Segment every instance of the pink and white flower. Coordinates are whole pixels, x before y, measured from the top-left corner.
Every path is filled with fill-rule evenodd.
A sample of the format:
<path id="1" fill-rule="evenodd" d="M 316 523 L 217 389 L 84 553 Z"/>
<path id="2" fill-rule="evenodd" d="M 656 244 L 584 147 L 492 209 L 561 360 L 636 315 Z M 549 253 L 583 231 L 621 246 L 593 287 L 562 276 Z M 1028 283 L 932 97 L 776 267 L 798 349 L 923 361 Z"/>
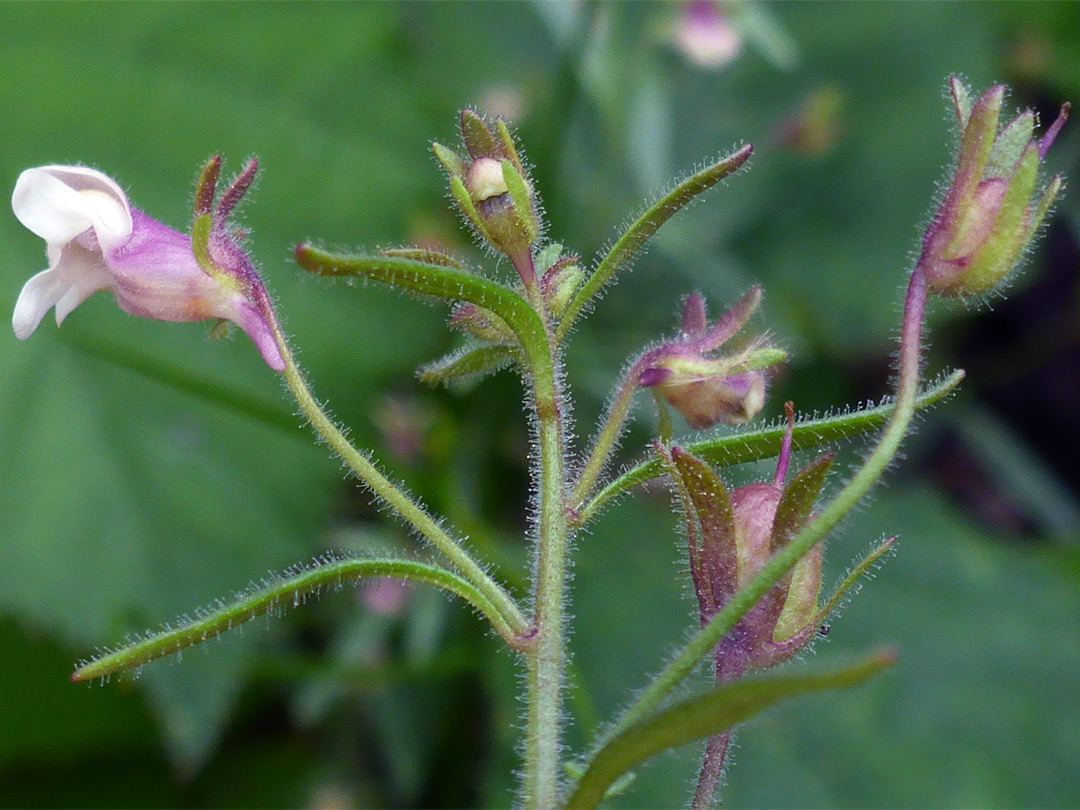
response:
<path id="1" fill-rule="evenodd" d="M 226 319 L 238 325 L 254 342 L 268 366 L 281 372 L 285 365 L 266 314 L 266 292 L 249 261 L 223 223 L 255 174 L 254 160 L 217 206 L 210 235 L 209 252 L 217 273 L 211 274 L 197 261 L 191 237 L 169 228 L 132 206 L 117 182 L 99 171 L 79 166 L 47 166 L 26 170 L 19 176 L 12 198 L 12 209 L 21 223 L 45 241 L 49 266 L 24 284 L 11 319 L 16 337 L 24 341 L 34 332 L 49 309 L 54 308 L 58 325 L 80 304 L 98 290 L 112 291 L 121 309 L 136 316 L 174 322 Z M 214 182 L 220 161 L 214 158 Z"/>

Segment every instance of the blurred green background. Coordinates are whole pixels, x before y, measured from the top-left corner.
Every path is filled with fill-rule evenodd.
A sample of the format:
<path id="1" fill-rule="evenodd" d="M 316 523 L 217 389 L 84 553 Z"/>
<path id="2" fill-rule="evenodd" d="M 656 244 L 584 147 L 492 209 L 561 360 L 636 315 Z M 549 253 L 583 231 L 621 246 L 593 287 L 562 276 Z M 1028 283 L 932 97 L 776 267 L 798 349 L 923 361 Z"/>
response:
<path id="1" fill-rule="evenodd" d="M 942 92 L 946 75 L 958 71 L 979 88 L 1001 79 L 1048 121 L 1063 98 L 1080 101 L 1080 6 L 1073 4 L 781 4 L 731 9 L 738 52 L 722 66 L 698 66 L 671 43 L 681 6 L 670 4 L 0 4 L 0 184 L 10 189 L 24 167 L 83 162 L 117 177 L 138 206 L 175 227 L 188 227 L 193 182 L 204 159 L 219 152 L 233 171 L 254 153 L 263 167 L 256 201 L 244 211 L 253 246 L 319 396 L 426 502 L 449 515 L 518 588 L 531 553 L 520 538 L 528 488 L 520 383 L 505 373 L 462 395 L 421 389 L 412 369 L 457 344 L 441 311 L 379 289 L 305 279 L 289 260 L 291 246 L 306 237 L 345 247 L 440 242 L 479 255 L 448 210 L 429 140 L 455 143 L 455 113 L 464 105 L 511 116 L 534 168 L 553 236 L 590 258 L 669 179 L 745 140 L 757 145 L 753 166 L 672 222 L 573 340 L 567 362 L 579 434 L 588 436 L 624 358 L 672 327 L 682 295 L 701 289 L 716 312 L 757 280 L 766 288 L 764 327 L 794 354 L 766 412 L 774 418 L 787 397 L 808 413 L 877 398 L 887 391 L 901 285 L 953 144 Z M 99 294 L 56 329 L 49 317 L 26 344 L 0 332 L 0 796 L 3 806 L 506 806 L 513 797 L 516 667 L 473 617 L 431 592 L 347 591 L 145 669 L 141 677 L 88 688 L 67 683 L 74 661 L 329 548 L 410 547 L 405 533 L 371 506 L 297 420 L 281 386 L 246 340 L 207 341 L 205 327 L 139 321 Z M 741 730 L 726 799 L 735 806 L 1075 806 L 1080 803 L 1080 286 L 1080 196 L 1069 192 L 1011 300 L 933 310 L 927 368 L 966 367 L 962 394 L 922 419 L 901 467 L 829 545 L 833 576 L 883 534 L 900 534 L 900 548 L 814 649 L 822 659 L 892 641 L 902 653 L 896 670 L 855 692 L 798 699 Z M 685 565 L 665 494 L 619 503 L 576 543 L 570 745 L 577 750 L 670 653 L 692 620 Z M 655 760 L 617 807 L 679 806 L 686 800 L 699 751 L 689 748 Z M 43 266 L 42 243 L 9 215 L 0 218 L 0 300 L 12 306 L 24 280 Z M 1080 126 L 1069 126 L 1048 164 L 1080 179 Z M 643 452 L 653 418 L 647 409 L 624 445 L 626 461 Z M 736 484 L 761 470 L 733 470 Z M 853 464 L 861 446 L 840 448 Z"/>

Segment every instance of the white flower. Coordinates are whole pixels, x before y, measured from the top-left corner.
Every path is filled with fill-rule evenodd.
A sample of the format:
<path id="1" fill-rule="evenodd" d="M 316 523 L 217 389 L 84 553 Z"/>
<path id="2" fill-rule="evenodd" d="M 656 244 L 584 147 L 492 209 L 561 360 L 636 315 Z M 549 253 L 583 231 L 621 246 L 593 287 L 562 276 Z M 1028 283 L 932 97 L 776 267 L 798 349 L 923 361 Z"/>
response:
<path id="1" fill-rule="evenodd" d="M 175 231 L 134 208 L 116 182 L 100 172 L 80 166 L 47 166 L 23 171 L 12 195 L 12 210 L 23 225 L 45 240 L 49 267 L 26 282 L 15 306 L 12 322 L 15 335 L 23 341 L 34 332 L 49 309 L 55 307 L 58 326 L 83 301 L 99 290 L 111 290 L 122 310 L 141 317 L 178 322 L 224 318 L 237 324 L 254 342 L 268 365 L 278 371 L 285 367 L 271 327 L 257 303 L 265 291 L 245 255 L 232 242 L 223 224 L 229 210 L 220 208 L 211 237 L 214 257 L 227 256 L 231 264 L 218 277 L 206 273 L 195 258 L 190 237 Z M 254 162 L 248 169 L 254 175 Z"/>

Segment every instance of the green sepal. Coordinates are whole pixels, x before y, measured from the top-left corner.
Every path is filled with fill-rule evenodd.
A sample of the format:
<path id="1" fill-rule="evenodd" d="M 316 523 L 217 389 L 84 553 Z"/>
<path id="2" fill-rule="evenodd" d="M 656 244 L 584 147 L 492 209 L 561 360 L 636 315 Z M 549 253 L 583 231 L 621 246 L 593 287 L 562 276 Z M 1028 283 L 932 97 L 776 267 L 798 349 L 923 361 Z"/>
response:
<path id="1" fill-rule="evenodd" d="M 774 520 L 770 548 L 773 553 L 787 544 L 790 539 L 809 519 L 835 457 L 835 454 L 826 454 L 804 467 L 784 488 Z"/>
<path id="2" fill-rule="evenodd" d="M 777 426 L 750 431 L 743 431 L 686 443 L 683 448 L 708 462 L 721 468 L 778 456 L 787 426 Z M 793 450 L 804 450 L 876 430 L 884 425 L 893 412 L 892 402 L 840 415 L 804 420 L 795 426 L 793 434 Z M 637 486 L 663 474 L 663 464 L 651 456 L 627 470 L 608 483 L 588 500 L 574 506 L 576 510 L 575 527 L 583 526 L 610 502 Z M 923 409 L 943 399 L 956 389 L 964 377 L 964 371 L 958 370 L 942 378 L 936 383 L 923 389 L 916 401 L 916 408 Z"/>
<path id="3" fill-rule="evenodd" d="M 455 175 L 450 178 L 450 187 L 451 193 L 461 212 L 476 231 L 484 240 L 494 246 L 496 243 L 492 235 L 485 225 L 474 205 L 462 179 Z"/>
<path id="4" fill-rule="evenodd" d="M 207 161 L 200 174 L 196 187 L 194 205 L 194 217 L 209 215 L 212 211 L 214 198 L 221 168 L 221 160 L 220 156 L 214 156 Z"/>
<path id="5" fill-rule="evenodd" d="M 474 111 L 470 109 L 464 109 L 461 114 L 461 126 L 464 142 L 471 157 L 475 160 L 484 157 L 492 157 L 501 158 L 505 156 L 499 148 L 490 130 L 484 120 Z"/>
<path id="6" fill-rule="evenodd" d="M 956 77 L 952 77 L 950 81 L 950 87 L 958 120 L 959 125 L 961 129 L 966 127 L 971 114 L 972 108 L 971 91 L 966 84 Z"/>
<path id="7" fill-rule="evenodd" d="M 209 212 L 196 217 L 192 227 L 191 239 L 193 253 L 200 268 L 208 275 L 216 278 L 218 270 L 209 255 L 208 244 L 212 226 L 212 218 Z"/>
<path id="8" fill-rule="evenodd" d="M 769 347 L 751 351 L 739 364 L 740 369 L 747 371 L 761 370 L 774 366 L 787 360 L 789 356 L 787 352 L 783 350 Z"/>
<path id="9" fill-rule="evenodd" d="M 990 291 L 1007 276 L 1021 258 L 1021 252 L 1027 243 L 1028 226 L 1025 222 L 1038 179 L 1039 158 L 1036 145 L 1032 142 L 1024 152 L 1008 186 L 992 230 L 955 283 L 965 295 L 978 295 Z"/>
<path id="10" fill-rule="evenodd" d="M 942 232 L 947 235 L 949 245 L 944 252 L 948 254 L 953 244 L 963 237 L 955 230 L 972 204 L 979 184 L 984 178 L 987 164 L 994 145 L 1005 88 L 999 85 L 984 93 L 974 104 L 967 124 L 962 134 L 961 143 L 954 179 L 945 207 L 949 221 L 941 223 Z"/>
<path id="11" fill-rule="evenodd" d="M 857 686 L 894 665 L 897 656 L 893 650 L 880 650 L 848 664 L 814 670 L 798 675 L 748 677 L 719 687 L 702 695 L 687 699 L 659 711 L 633 724 L 604 743 L 591 757 L 583 775 L 575 785 L 565 806 L 577 809 L 596 808 L 619 777 L 657 754 L 728 730 L 782 700 L 809 693 Z"/>
<path id="12" fill-rule="evenodd" d="M 502 163 L 503 177 L 518 220 L 523 228 L 526 239 L 529 245 L 533 244 L 539 236 L 539 226 L 532 203 L 530 191 L 524 179 L 511 160 L 504 159 Z"/>
<path id="13" fill-rule="evenodd" d="M 1038 205 L 1032 213 L 1026 227 L 1023 243 L 1020 249 L 1021 256 L 1027 250 L 1036 235 L 1044 219 L 1057 197 L 1064 187 L 1064 178 L 1060 175 L 1054 175 L 1041 197 Z"/>
<path id="14" fill-rule="evenodd" d="M 437 142 L 433 142 L 432 145 L 433 152 L 450 177 L 464 177 L 466 170 L 464 161 L 457 153 Z"/>
<path id="15" fill-rule="evenodd" d="M 674 188 L 645 210 L 623 233 L 601 260 L 591 275 L 571 302 L 556 331 L 556 343 L 560 343 L 586 305 L 609 283 L 618 271 L 624 268 L 664 223 L 698 196 L 714 186 L 744 164 L 753 152 L 753 147 L 749 144 L 681 181 Z"/>
<path id="16" fill-rule="evenodd" d="M 442 384 L 461 389 L 469 387 L 484 377 L 497 372 L 513 363 L 515 358 L 513 347 L 503 345 L 481 345 L 459 349 L 425 365 L 418 370 L 417 376 L 420 381 L 430 385 Z"/>
<path id="17" fill-rule="evenodd" d="M 996 138 L 987 164 L 987 177 L 1011 177 L 1026 147 L 1031 144 L 1034 133 L 1035 119 L 1033 111 L 1027 110 L 1018 115 Z"/>
<path id="18" fill-rule="evenodd" d="M 506 159 L 508 159 L 512 162 L 519 174 L 525 177 L 527 173 L 521 160 L 513 138 L 505 122 L 502 118 L 497 118 L 495 122 L 496 134 Z"/>
<path id="19" fill-rule="evenodd" d="M 708 604 L 702 606 L 711 612 L 726 601 L 737 588 L 738 567 L 735 517 L 727 488 L 709 465 L 678 447 L 671 449 L 672 463 L 679 477 L 677 490 L 689 498 L 690 503 L 684 505 L 687 529 L 691 542 L 691 563 L 695 569 L 695 583 L 710 588 L 706 594 Z"/>

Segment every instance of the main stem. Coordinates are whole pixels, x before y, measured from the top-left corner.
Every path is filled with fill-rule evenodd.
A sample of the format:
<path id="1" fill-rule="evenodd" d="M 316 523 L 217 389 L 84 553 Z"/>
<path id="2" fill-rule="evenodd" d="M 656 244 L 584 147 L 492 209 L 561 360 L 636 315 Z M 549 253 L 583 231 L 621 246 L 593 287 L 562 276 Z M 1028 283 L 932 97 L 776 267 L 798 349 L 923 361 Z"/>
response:
<path id="1" fill-rule="evenodd" d="M 557 370 L 556 348 L 549 318 L 538 288 L 529 296 L 545 325 L 550 351 L 542 360 L 543 368 L 530 368 L 539 437 L 538 482 L 540 499 L 536 563 L 534 577 L 534 636 L 526 653 L 528 661 L 527 704 L 523 796 L 525 806 L 531 808 L 555 808 L 559 797 L 562 712 L 562 696 L 565 677 L 565 591 L 567 542 L 566 475 L 562 413 Z M 529 270 L 535 278 L 530 256 L 525 267 L 518 267 L 519 272 L 528 282 Z"/>

